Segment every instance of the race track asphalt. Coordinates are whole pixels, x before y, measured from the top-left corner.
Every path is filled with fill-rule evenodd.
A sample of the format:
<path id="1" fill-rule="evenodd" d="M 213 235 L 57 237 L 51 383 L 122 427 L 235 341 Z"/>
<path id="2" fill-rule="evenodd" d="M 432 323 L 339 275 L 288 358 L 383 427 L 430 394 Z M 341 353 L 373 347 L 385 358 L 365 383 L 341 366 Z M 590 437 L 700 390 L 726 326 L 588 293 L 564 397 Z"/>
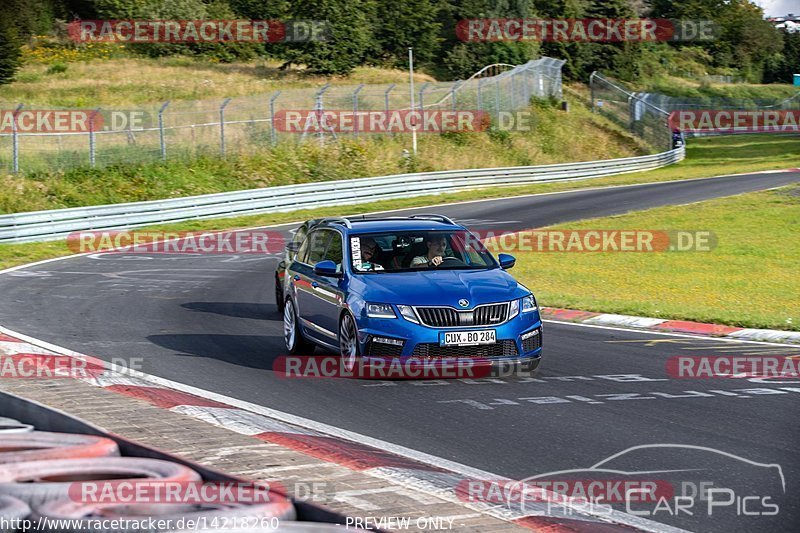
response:
<path id="1" fill-rule="evenodd" d="M 800 381 L 760 382 L 750 379 L 685 380 L 671 378 L 665 371 L 665 361 L 672 355 L 800 354 L 800 349 L 546 322 L 543 366 L 537 376 L 438 381 L 286 380 L 271 370 L 274 359 L 284 353 L 281 318 L 275 310 L 272 280 L 276 257 L 249 255 L 136 255 L 100 254 L 52 262 L 0 275 L 0 325 L 74 350 L 104 358 L 139 359 L 142 371 L 387 441 L 504 476 L 522 478 L 565 469 L 586 468 L 632 446 L 663 443 L 708 447 L 733 455 L 725 456 L 698 449 L 659 448 L 629 452 L 613 462 L 625 471 L 685 470 L 680 480 L 739 487 L 733 504 L 714 506 L 708 517 L 706 501 L 698 502 L 692 515 L 675 516 L 663 509 L 650 519 L 697 531 L 756 531 L 795 530 L 800 522 L 800 461 L 797 456 L 800 433 L 797 421 Z M 588 190 L 413 209 L 407 212 L 442 212 L 471 228 L 497 229 L 528 228 L 673 204 L 682 204 L 800 182 L 800 172 L 782 172 Z M 755 494 L 781 503 L 776 517 L 745 517 L 736 509 L 741 497 Z M 776 482 L 775 469 L 753 463 L 779 464 L 786 479 L 785 494 Z M 766 509 L 762 500 L 750 500 L 749 510 Z"/>

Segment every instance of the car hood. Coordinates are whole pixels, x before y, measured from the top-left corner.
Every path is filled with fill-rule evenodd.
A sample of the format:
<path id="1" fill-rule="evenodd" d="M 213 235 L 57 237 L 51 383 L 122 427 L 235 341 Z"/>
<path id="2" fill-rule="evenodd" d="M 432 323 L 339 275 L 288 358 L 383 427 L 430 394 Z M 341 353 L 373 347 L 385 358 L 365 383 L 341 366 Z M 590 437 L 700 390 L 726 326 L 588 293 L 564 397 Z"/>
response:
<path id="1" fill-rule="evenodd" d="M 397 273 L 369 274 L 354 276 L 353 288 L 367 301 L 385 303 L 419 305 L 448 305 L 458 308 L 459 299 L 468 299 L 470 308 L 480 304 L 504 301 L 525 296 L 530 292 L 503 269 L 490 270 L 434 270 L 412 271 Z"/>

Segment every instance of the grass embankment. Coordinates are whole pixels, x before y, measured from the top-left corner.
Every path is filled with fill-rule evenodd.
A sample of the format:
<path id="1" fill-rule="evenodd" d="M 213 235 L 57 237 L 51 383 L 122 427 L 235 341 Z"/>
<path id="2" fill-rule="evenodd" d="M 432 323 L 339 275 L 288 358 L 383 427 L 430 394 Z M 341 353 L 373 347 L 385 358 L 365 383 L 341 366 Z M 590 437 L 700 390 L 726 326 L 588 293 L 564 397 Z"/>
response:
<path id="1" fill-rule="evenodd" d="M 403 157 L 403 149 L 410 148 L 410 136 L 362 136 L 354 139 L 341 137 L 322 146 L 315 142 L 297 143 L 293 140 L 253 153 L 228 158 L 204 157 L 190 161 L 177 160 L 164 163 L 124 164 L 95 169 L 81 168 L 58 172 L 37 172 L 26 174 L 0 176 L 0 213 L 6 213 L 160 199 L 282 185 L 423 171 L 543 164 L 624 157 L 647 152 L 638 140 L 600 116 L 592 115 L 584 106 L 575 105 L 568 113 L 549 105 L 541 104 L 532 107 L 533 126 L 530 131 L 494 131 L 487 133 L 455 133 L 419 135 L 419 157 L 412 159 Z"/>
<path id="2" fill-rule="evenodd" d="M 800 234 L 800 185 L 774 190 L 745 194 L 688 205 L 663 207 L 624 215 L 600 218 L 555 226 L 550 229 L 667 230 L 712 231 L 718 244 L 709 252 L 623 253 L 617 252 L 576 253 L 518 252 L 514 275 L 534 290 L 542 305 L 607 312 L 699 321 L 747 327 L 800 330 L 800 286 L 797 282 L 797 273 L 800 269 L 800 240 L 792 237 Z"/>
<path id="3" fill-rule="evenodd" d="M 322 86 L 326 83 L 333 85 L 350 85 L 384 83 L 408 84 L 408 73 L 404 71 L 366 67 L 360 67 L 347 77 L 329 78 L 311 74 L 302 69 L 279 70 L 280 62 L 262 60 L 234 63 L 217 63 L 196 58 L 174 56 L 156 59 L 137 57 L 127 57 L 58 63 L 58 69 L 50 62 L 31 62 L 23 67 L 16 76 L 16 82 L 0 87 L 0 100 L 61 107 L 114 108 L 149 105 L 167 101 L 219 99 L 258 95 L 275 91 Z M 434 79 L 424 74 L 415 74 L 415 81 L 423 83 Z"/>

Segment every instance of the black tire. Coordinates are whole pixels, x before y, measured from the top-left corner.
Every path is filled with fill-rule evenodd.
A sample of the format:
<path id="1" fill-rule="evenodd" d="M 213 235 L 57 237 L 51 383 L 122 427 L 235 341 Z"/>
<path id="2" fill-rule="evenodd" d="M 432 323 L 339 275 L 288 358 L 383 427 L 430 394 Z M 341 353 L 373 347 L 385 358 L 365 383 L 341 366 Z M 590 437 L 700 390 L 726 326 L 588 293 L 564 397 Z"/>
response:
<path id="1" fill-rule="evenodd" d="M 351 314 L 346 312 L 342 316 L 340 320 L 339 331 L 339 340 L 341 364 L 341 368 L 342 372 L 351 375 L 357 367 L 361 355 L 360 350 L 360 345 L 358 341 L 358 333 L 356 324 Z"/>
<path id="2" fill-rule="evenodd" d="M 40 506 L 51 501 L 62 500 L 71 500 L 70 496 L 82 490 L 82 483 L 101 483 L 128 480 L 156 480 L 174 482 L 188 482 L 201 481 L 200 475 L 193 470 L 180 464 L 162 460 L 125 457 L 104 457 L 100 458 L 34 461 L 3 465 L 0 469 L 0 495 L 8 495 L 23 501 L 35 510 Z"/>
<path id="3" fill-rule="evenodd" d="M 20 463 L 26 461 L 35 461 L 97 457 L 118 456 L 119 452 L 117 444 L 111 439 L 96 436 L 62 433 L 34 431 L 6 434 L 0 435 L 0 464 Z"/>
<path id="4" fill-rule="evenodd" d="M 285 298 L 283 292 L 282 284 L 278 275 L 276 273 L 275 280 L 275 290 L 274 288 L 276 305 L 278 313 L 281 314 L 284 312 L 285 302 Z"/>
<path id="5" fill-rule="evenodd" d="M 291 298 L 287 298 L 285 302 L 283 316 L 284 314 L 284 337 L 286 348 L 289 354 L 296 355 L 308 355 L 313 353 L 314 345 L 303 336 L 294 302 Z"/>
<path id="6" fill-rule="evenodd" d="M 26 518 L 30 515 L 31 511 L 30 507 L 25 503 L 19 499 L 8 496 L 0 496 L 0 519 L 5 522 L 7 526 L 11 526 L 15 520 L 21 520 Z M 1 533 L 17 531 L 17 529 L 11 529 L 11 527 L 0 528 Z"/>

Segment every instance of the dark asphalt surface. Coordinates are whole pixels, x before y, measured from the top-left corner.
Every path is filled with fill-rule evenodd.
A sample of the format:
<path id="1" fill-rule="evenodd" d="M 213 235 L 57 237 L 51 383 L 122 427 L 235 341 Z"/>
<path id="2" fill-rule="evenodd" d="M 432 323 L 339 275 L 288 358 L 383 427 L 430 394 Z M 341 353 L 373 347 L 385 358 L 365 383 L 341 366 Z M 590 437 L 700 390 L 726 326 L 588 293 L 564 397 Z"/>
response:
<path id="1" fill-rule="evenodd" d="M 675 355 L 800 354 L 800 350 L 549 323 L 545 325 L 544 361 L 538 376 L 426 382 L 280 379 L 271 369 L 274 359 L 284 353 L 281 318 L 274 309 L 272 278 L 276 257 L 203 255 L 96 255 L 54 262 L 0 276 L 0 325 L 74 350 L 104 358 L 140 358 L 145 372 L 350 430 L 508 477 L 523 478 L 559 470 L 588 467 L 632 446 L 666 443 L 713 448 L 740 458 L 727 457 L 704 450 L 654 449 L 633 451 L 612 462 L 625 471 L 688 470 L 656 476 L 672 481 L 713 482 L 716 486 L 737 487 L 732 505 L 714 507 L 707 517 L 707 501 L 696 502 L 691 515 L 674 516 L 664 508 L 649 518 L 696 531 L 756 531 L 796 530 L 799 523 L 800 460 L 796 458 L 800 436 L 797 419 L 800 382 L 759 383 L 744 379 L 691 380 L 671 379 L 664 370 L 667 358 Z M 800 172 L 741 176 L 564 193 L 438 207 L 408 212 L 440 212 L 476 229 L 528 228 L 670 204 L 680 204 L 800 182 Z M 768 495 L 781 506 L 774 518 L 741 516 L 741 497 L 754 495 L 747 510 L 769 510 L 761 498 Z M 744 461 L 780 465 L 787 484 L 784 495 L 775 470 Z"/>

